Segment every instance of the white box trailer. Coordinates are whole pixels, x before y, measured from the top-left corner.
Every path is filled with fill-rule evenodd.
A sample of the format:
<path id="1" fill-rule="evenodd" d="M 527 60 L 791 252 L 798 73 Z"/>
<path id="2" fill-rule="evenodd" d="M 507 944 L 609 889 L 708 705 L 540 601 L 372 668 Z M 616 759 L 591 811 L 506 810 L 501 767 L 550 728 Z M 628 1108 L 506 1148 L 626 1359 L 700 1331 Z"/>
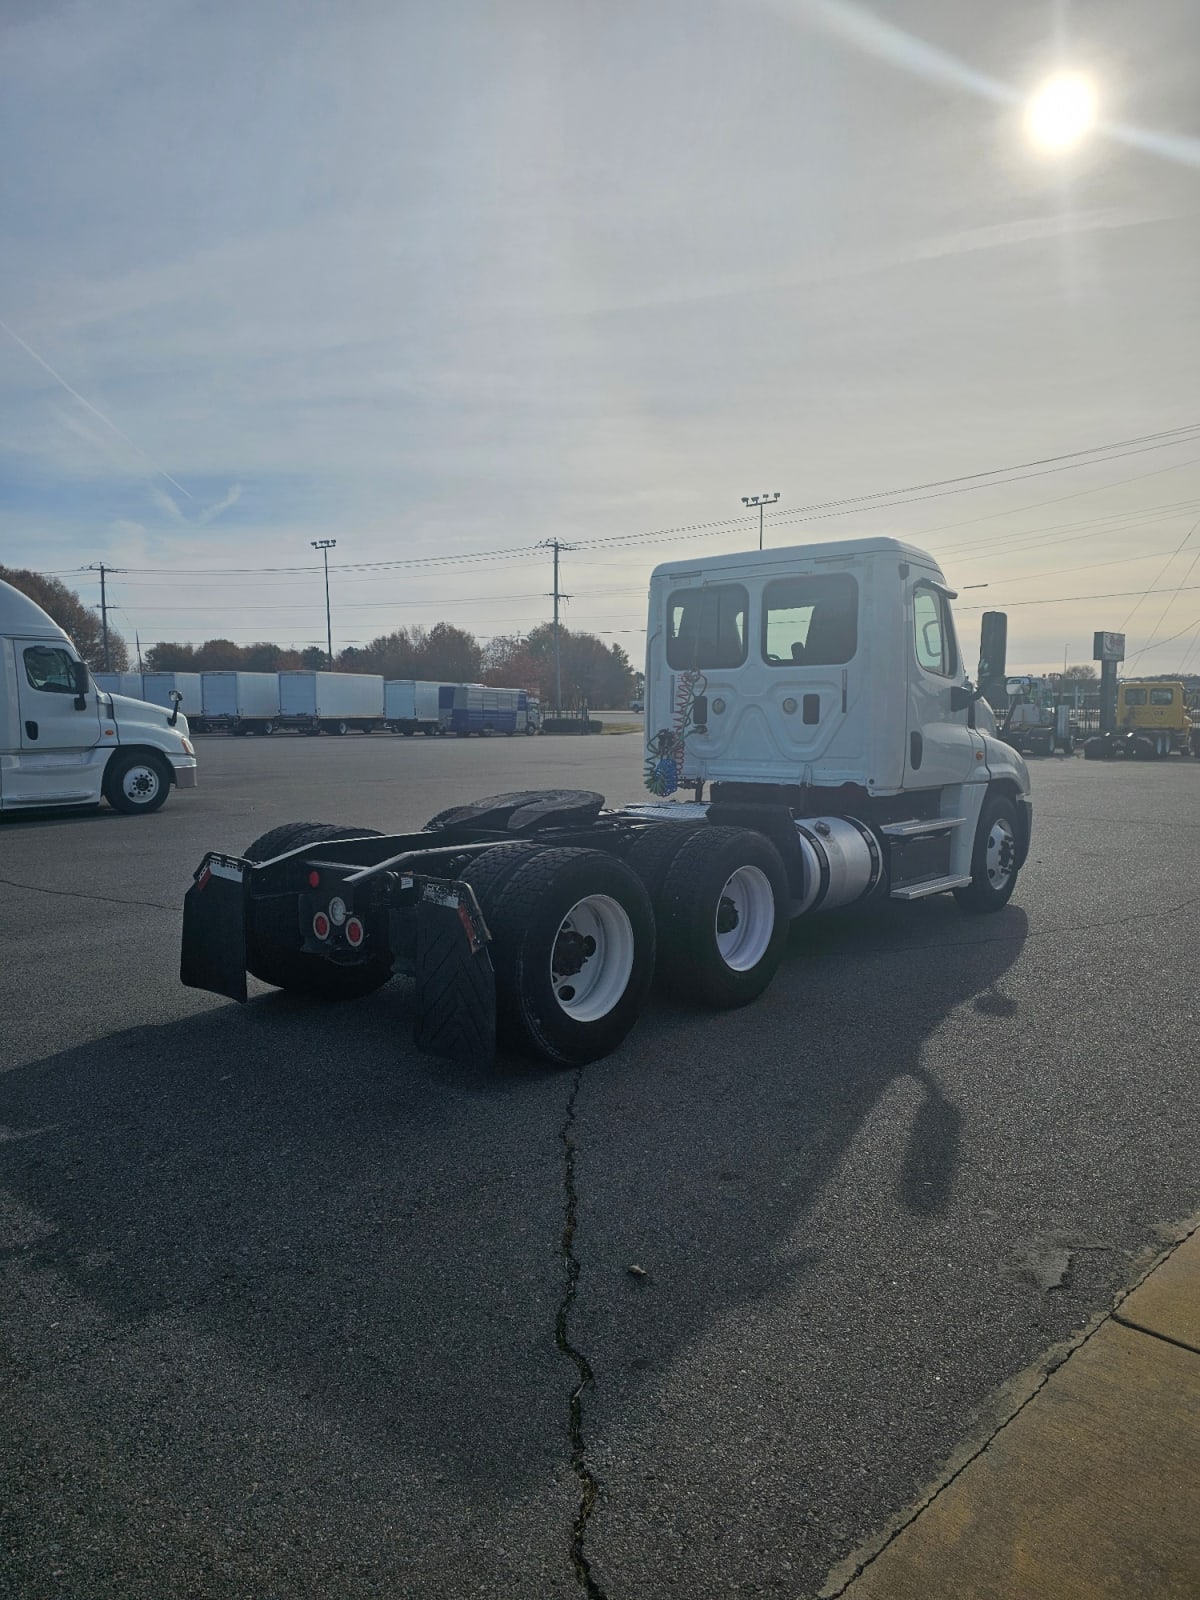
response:
<path id="1" fill-rule="evenodd" d="M 409 736 L 418 732 L 428 735 L 440 734 L 439 697 L 444 685 L 435 681 L 413 680 L 390 680 L 385 683 L 385 717 L 387 726 L 396 732 Z"/>
<path id="2" fill-rule="evenodd" d="M 128 698 L 139 700 L 144 699 L 143 688 L 143 674 L 136 672 L 125 672 L 103 671 L 92 674 L 96 687 L 105 693 L 122 695 Z"/>
<path id="3" fill-rule="evenodd" d="M 381 675 L 356 674 L 321 671 L 286 671 L 279 673 L 279 719 L 283 725 L 311 733 L 344 734 L 353 729 L 367 734 L 384 725 L 385 707 L 384 681 Z"/>
<path id="4" fill-rule="evenodd" d="M 204 671 L 201 675 L 201 715 L 198 721 L 205 732 L 221 730 L 236 734 L 273 734 L 279 720 L 279 675 L 271 673 L 229 671 Z"/>
<path id="5" fill-rule="evenodd" d="M 200 672 L 147 672 L 142 674 L 142 698 L 148 703 L 163 706 L 170 710 L 174 703 L 171 699 L 172 690 L 182 694 L 180 710 L 189 719 L 202 717 L 203 710 L 201 676 Z"/>

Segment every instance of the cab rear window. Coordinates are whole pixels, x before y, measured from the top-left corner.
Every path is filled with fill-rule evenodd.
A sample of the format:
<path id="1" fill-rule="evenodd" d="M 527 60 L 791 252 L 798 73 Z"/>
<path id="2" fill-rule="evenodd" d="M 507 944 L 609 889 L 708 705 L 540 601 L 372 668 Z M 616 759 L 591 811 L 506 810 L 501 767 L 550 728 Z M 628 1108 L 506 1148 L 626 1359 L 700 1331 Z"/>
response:
<path id="1" fill-rule="evenodd" d="M 1129 706 L 1144 706 L 1147 702 L 1147 691 L 1143 688 L 1125 688 L 1124 693 L 1124 705 Z"/>
<path id="2" fill-rule="evenodd" d="M 1175 701 L 1174 690 L 1167 688 L 1155 688 L 1150 690 L 1150 704 L 1156 706 L 1171 706 Z"/>
<path id="3" fill-rule="evenodd" d="M 741 585 L 730 584 L 676 591 L 669 596 L 667 604 L 667 664 L 676 671 L 737 668 L 745 662 L 747 654 L 748 593 Z"/>
<path id="4" fill-rule="evenodd" d="M 833 665 L 848 662 L 857 651 L 858 582 L 851 574 L 839 573 L 778 579 L 768 584 L 764 592 L 762 645 L 764 660 L 771 665 Z"/>

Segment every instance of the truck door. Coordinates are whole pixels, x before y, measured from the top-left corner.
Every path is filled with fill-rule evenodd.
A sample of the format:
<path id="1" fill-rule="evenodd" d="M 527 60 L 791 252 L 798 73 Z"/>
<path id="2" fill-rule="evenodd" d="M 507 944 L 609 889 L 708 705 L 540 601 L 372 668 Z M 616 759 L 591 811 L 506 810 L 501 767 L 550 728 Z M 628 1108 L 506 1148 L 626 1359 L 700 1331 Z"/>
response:
<path id="1" fill-rule="evenodd" d="M 968 710 L 951 710 L 951 690 L 965 682 L 947 591 L 931 581 L 918 579 L 911 588 L 909 608 L 910 620 L 908 659 L 908 720 L 905 756 L 905 786 L 912 788 L 942 787 L 971 781 L 978 765 L 975 752 L 983 750 L 983 740 L 968 726 Z"/>
<path id="2" fill-rule="evenodd" d="M 50 641 L 14 640 L 19 722 L 20 753 L 5 775 L 5 801 L 58 803 L 98 799 L 102 763 L 94 759 L 98 744 L 117 744 L 115 725 L 111 720 L 102 724 L 96 690 L 90 687 L 83 710 L 76 709 L 75 657 L 67 647 Z"/>

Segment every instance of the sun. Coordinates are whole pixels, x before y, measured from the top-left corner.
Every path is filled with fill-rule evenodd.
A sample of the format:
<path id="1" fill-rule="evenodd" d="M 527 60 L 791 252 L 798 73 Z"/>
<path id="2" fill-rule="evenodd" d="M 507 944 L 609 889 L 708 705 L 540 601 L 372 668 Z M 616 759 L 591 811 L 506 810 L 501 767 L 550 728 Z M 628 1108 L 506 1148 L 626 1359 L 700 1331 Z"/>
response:
<path id="1" fill-rule="evenodd" d="M 1079 145 L 1096 125 L 1098 98 L 1094 84 L 1081 74 L 1063 73 L 1049 78 L 1032 95 L 1026 105 L 1025 129 L 1032 142 L 1044 151 L 1058 153 L 1068 151 Z"/>

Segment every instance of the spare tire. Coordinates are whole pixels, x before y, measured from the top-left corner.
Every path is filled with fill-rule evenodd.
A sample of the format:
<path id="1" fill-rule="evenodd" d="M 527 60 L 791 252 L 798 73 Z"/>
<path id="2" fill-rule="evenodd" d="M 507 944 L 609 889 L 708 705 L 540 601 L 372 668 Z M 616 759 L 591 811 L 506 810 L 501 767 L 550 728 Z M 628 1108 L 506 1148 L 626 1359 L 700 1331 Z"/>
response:
<path id="1" fill-rule="evenodd" d="M 562 1066 L 581 1066 L 611 1052 L 622 1042 L 639 1015 L 653 978 L 655 946 L 654 917 L 642 882 L 625 863 L 600 851 L 578 849 L 510 850 L 506 848 L 481 855 L 461 875 L 474 888 L 492 937 L 489 949 L 496 975 L 497 1035 L 504 1044 Z"/>
<path id="2" fill-rule="evenodd" d="M 353 965 L 342 965 L 302 950 L 300 930 L 291 896 L 248 903 L 246 933 L 246 970 L 263 982 L 286 991 L 331 1001 L 359 998 L 381 987 L 391 976 L 390 952 Z M 245 859 L 261 863 L 304 845 L 351 838 L 380 836 L 378 830 L 309 822 L 282 824 L 259 837 L 244 851 Z"/>
<path id="3" fill-rule="evenodd" d="M 604 796 L 593 791 L 541 790 L 512 792 L 484 798 L 439 812 L 425 824 L 426 829 L 451 829 L 506 830 L 516 832 L 532 832 L 555 825 L 591 822 L 604 806 Z"/>

